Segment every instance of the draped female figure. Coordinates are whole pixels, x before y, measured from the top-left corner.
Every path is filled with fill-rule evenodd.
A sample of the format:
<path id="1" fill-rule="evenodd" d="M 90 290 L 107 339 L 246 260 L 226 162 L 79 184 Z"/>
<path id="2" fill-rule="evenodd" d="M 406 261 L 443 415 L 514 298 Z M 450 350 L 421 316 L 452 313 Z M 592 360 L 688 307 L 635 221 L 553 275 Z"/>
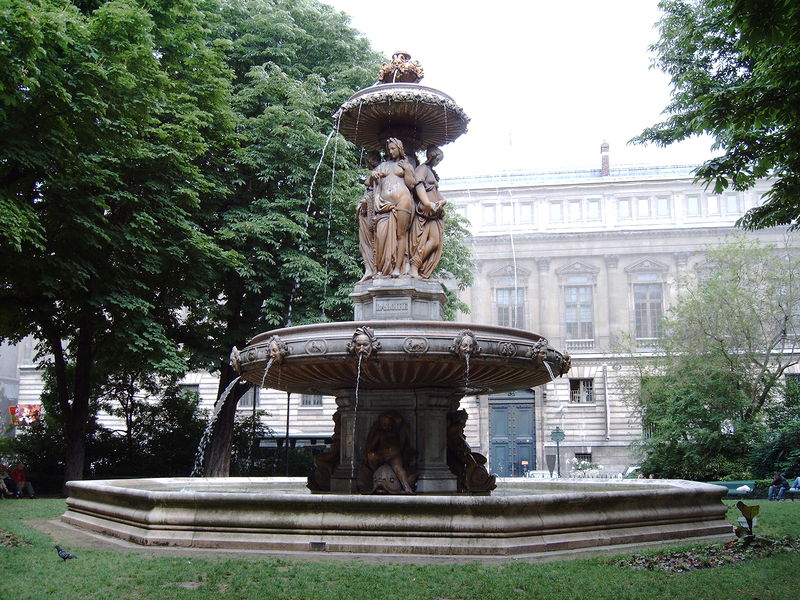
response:
<path id="1" fill-rule="evenodd" d="M 375 259 L 375 270 L 379 275 L 395 277 L 409 273 L 409 233 L 414 212 L 414 202 L 412 191 L 417 183 L 413 166 L 406 156 L 402 142 L 396 138 L 389 138 L 386 143 L 386 158 L 373 170 L 369 181 L 374 191 L 375 226 L 374 231 Z"/>
<path id="2" fill-rule="evenodd" d="M 409 239 L 410 273 L 413 277 L 429 278 L 438 265 L 442 254 L 444 231 L 443 221 L 445 200 L 439 191 L 439 177 L 433 168 L 441 162 L 444 153 L 436 146 L 430 146 L 426 152 L 427 160 L 414 171 L 418 181 L 415 190 L 418 201 L 415 208 L 415 214 Z"/>

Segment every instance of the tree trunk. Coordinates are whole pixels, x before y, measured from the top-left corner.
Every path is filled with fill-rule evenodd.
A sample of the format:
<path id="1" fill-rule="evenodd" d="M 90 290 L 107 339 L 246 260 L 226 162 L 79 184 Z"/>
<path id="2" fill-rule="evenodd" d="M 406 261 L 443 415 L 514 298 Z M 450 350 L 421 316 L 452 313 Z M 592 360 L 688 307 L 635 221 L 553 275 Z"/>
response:
<path id="1" fill-rule="evenodd" d="M 89 404 L 91 389 L 92 343 L 93 330 L 90 324 L 90 319 L 89 315 L 84 315 L 79 322 L 80 326 L 76 341 L 76 345 L 72 402 L 69 410 L 65 415 L 65 431 L 66 451 L 64 481 L 77 480 L 83 479 L 85 467 L 86 440 L 89 416 Z"/>
<path id="2" fill-rule="evenodd" d="M 89 327 L 84 331 L 80 331 L 77 340 L 77 352 L 74 378 L 71 395 L 70 390 L 67 363 L 62 340 L 57 329 L 49 324 L 43 327 L 53 359 L 56 397 L 63 420 L 63 431 L 65 454 L 64 482 L 83 479 L 84 474 L 89 396 L 88 398 L 91 353 L 88 341 Z"/>
<path id="3" fill-rule="evenodd" d="M 209 444 L 205 452 L 203 473 L 207 477 L 226 477 L 230 475 L 230 465 L 232 446 L 233 431 L 237 405 L 240 398 L 248 391 L 250 386 L 237 384 L 231 390 L 220 409 L 213 427 Z M 225 364 L 221 369 L 218 393 L 218 400 L 231 382 L 237 377 L 236 373 L 230 365 Z"/>
<path id="4" fill-rule="evenodd" d="M 81 480 L 84 476 L 84 472 L 86 448 L 86 422 L 76 422 L 76 419 L 70 418 L 65 425 L 65 436 L 66 450 L 64 476 L 64 483 L 74 480 Z"/>

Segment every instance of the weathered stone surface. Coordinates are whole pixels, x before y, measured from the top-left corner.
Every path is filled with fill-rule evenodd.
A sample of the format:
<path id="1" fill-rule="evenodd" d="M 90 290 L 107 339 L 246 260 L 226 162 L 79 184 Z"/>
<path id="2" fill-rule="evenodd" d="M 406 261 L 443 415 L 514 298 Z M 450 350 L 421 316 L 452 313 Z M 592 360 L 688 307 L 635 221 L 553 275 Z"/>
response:
<path id="1" fill-rule="evenodd" d="M 724 517 L 726 508 L 720 499 L 724 491 L 718 486 L 675 480 L 643 481 L 557 481 L 501 480 L 493 496 L 432 495 L 370 496 L 308 493 L 303 479 L 231 478 L 176 478 L 172 479 L 84 481 L 68 483 L 67 511 L 61 520 L 92 531 L 146 545 L 300 551 L 468 556 L 529 556 L 569 550 L 695 538 L 732 538 L 732 529 Z"/>
<path id="2" fill-rule="evenodd" d="M 357 283 L 350 296 L 354 305 L 354 317 L 356 321 L 367 320 L 422 320 L 441 321 L 443 308 L 447 301 L 442 284 L 436 280 L 423 280 L 410 277 L 401 277 L 397 278 L 381 277 Z"/>
<path id="3" fill-rule="evenodd" d="M 360 390 L 387 389 L 413 389 L 423 387 L 448 388 L 459 394 L 513 391 L 538 386 L 550 380 L 552 376 L 543 363 L 547 362 L 554 376 L 562 373 L 566 358 L 552 348 L 548 348 L 546 360 L 531 359 L 533 347 L 540 347 L 542 336 L 531 332 L 495 326 L 428 321 L 370 321 L 315 324 L 275 330 L 255 336 L 239 354 L 240 372 L 244 378 L 254 384 L 297 393 L 317 393 L 336 395 L 337 390 L 348 388 L 355 389 L 357 381 Z M 380 345 L 380 350 L 361 362 L 361 371 L 359 376 L 358 357 L 348 349 L 357 328 L 369 325 Z M 472 331 L 478 347 L 467 359 L 451 349 L 466 326 Z M 264 371 L 269 359 L 270 342 L 277 335 L 286 345 L 288 352 L 279 364 L 273 363 L 264 380 Z"/>

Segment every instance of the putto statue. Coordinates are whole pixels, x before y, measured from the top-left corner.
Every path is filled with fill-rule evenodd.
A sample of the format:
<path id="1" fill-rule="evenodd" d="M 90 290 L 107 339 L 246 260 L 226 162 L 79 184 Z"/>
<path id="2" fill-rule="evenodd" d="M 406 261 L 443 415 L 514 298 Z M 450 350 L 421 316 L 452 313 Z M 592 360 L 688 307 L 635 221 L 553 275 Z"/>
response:
<path id="1" fill-rule="evenodd" d="M 406 52 L 398 51 L 393 54 L 391 61 L 383 63 L 380 69 L 378 78 L 381 83 L 391 83 L 404 82 L 417 83 L 424 77 L 424 72 L 422 67 L 419 62 L 411 59 L 411 55 Z"/>
<path id="2" fill-rule="evenodd" d="M 374 493 L 403 494 L 414 494 L 412 487 L 417 477 L 408 470 L 413 451 L 410 445 L 410 429 L 400 414 L 394 411 L 387 411 L 380 415 L 369 431 L 366 442 L 366 453 L 364 463 L 366 477 L 371 476 L 371 483 L 362 483 L 362 490 Z"/>
<path id="3" fill-rule="evenodd" d="M 488 492 L 496 488 L 496 480 L 495 476 L 490 475 L 486 468 L 487 459 L 479 453 L 473 452 L 466 440 L 464 430 L 468 417 L 467 411 L 462 409 L 448 414 L 447 445 L 447 463 L 449 468 L 458 479 L 459 491 L 478 492 Z"/>

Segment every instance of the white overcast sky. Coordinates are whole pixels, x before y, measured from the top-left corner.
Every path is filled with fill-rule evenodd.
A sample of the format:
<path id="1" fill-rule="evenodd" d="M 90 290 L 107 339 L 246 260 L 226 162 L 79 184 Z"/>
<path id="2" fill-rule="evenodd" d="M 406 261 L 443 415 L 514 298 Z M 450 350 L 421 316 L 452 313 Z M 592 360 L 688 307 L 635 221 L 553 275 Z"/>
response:
<path id="1" fill-rule="evenodd" d="M 668 76 L 650 67 L 653 58 L 647 47 L 657 40 L 658 0 L 437 0 L 390 2 L 355 0 L 322 0 L 351 16 L 351 25 L 369 39 L 373 48 L 387 56 L 400 49 L 409 52 L 425 69 L 423 84 L 440 90 L 453 97 L 471 119 L 467 134 L 443 148 L 446 157 L 438 170 L 442 176 L 491 173 L 501 170 L 566 170 L 599 167 L 601 141 L 608 140 L 612 165 L 662 165 L 697 164 L 711 156 L 709 138 L 691 140 L 665 149 L 627 145 L 628 140 L 658 121 L 671 96 Z"/>

